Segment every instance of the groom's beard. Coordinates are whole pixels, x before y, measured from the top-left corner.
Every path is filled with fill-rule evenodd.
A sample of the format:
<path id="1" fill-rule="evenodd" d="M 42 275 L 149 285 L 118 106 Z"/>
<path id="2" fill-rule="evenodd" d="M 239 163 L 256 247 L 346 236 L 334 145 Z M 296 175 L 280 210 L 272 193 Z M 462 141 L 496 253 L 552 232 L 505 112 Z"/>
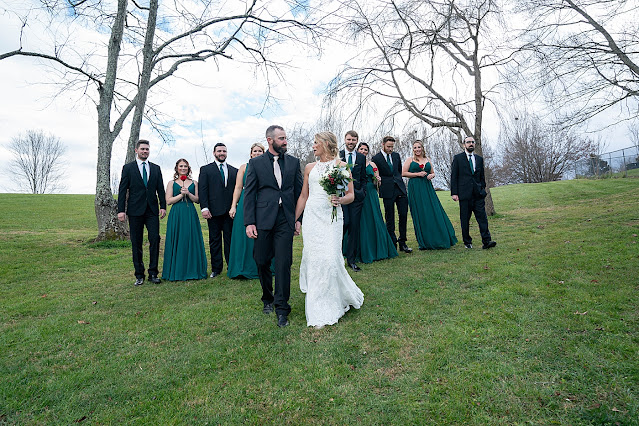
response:
<path id="1" fill-rule="evenodd" d="M 285 154 L 287 150 L 287 146 L 281 145 L 276 145 L 274 142 L 273 147 L 273 149 L 280 155 L 281 155 Z"/>

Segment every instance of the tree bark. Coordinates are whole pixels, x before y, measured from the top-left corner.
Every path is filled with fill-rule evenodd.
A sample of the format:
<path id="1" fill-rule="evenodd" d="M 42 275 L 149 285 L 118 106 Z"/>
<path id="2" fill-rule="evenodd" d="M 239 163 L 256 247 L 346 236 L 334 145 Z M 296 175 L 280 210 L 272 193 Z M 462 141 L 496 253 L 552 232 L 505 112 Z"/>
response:
<path id="1" fill-rule="evenodd" d="M 116 133 L 111 131 L 110 126 L 111 113 L 117 72 L 119 54 L 123 35 L 127 6 L 127 0 L 118 0 L 118 8 L 116 17 L 114 21 L 108 47 L 107 66 L 104 84 L 99 86 L 98 123 L 98 151 L 96 185 L 96 195 L 94 204 L 98 228 L 98 234 L 95 241 L 122 239 L 128 238 L 128 224 L 120 222 L 117 217 L 117 203 L 113 196 L 110 185 L 111 181 L 110 170 L 113 144 Z M 128 194 L 118 194 L 123 197 Z"/>

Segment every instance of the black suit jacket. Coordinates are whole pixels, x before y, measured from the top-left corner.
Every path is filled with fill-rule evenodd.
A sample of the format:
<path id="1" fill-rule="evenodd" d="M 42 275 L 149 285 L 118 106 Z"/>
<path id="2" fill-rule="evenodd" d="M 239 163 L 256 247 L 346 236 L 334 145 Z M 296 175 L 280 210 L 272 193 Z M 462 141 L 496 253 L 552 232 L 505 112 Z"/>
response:
<path id="1" fill-rule="evenodd" d="M 199 201 L 201 209 L 208 208 L 212 216 L 220 216 L 228 213 L 230 209 L 237 176 L 238 169 L 232 166 L 227 163 L 228 174 L 226 188 L 217 163 L 213 162 L 200 168 L 199 181 L 198 183 L 199 187 Z"/>
<path id="2" fill-rule="evenodd" d="M 395 152 L 391 153 L 392 169 L 388 164 L 385 153 L 383 156 L 381 152 L 372 157 L 372 161 L 377 165 L 378 171 L 381 178 L 381 183 L 379 189 L 379 194 L 380 198 L 395 198 L 395 188 L 397 188 L 401 194 L 405 195 L 407 194 L 406 187 L 402 178 L 402 171 L 401 160 L 398 153 Z"/>
<path id="3" fill-rule="evenodd" d="M 366 185 L 367 181 L 366 170 L 366 158 L 362 153 L 355 152 L 354 163 L 351 172 L 353 179 L 355 202 L 362 202 L 366 195 Z M 339 154 L 342 161 L 347 162 L 345 150 L 341 150 Z"/>
<path id="4" fill-rule="evenodd" d="M 454 157 L 451 169 L 451 195 L 457 195 L 460 200 L 467 200 L 473 198 L 482 198 L 486 196 L 486 185 L 484 173 L 484 166 L 483 157 L 473 153 L 475 161 L 474 173 L 472 175 L 467 154 L 463 152 Z"/>
<path id="5" fill-rule="evenodd" d="M 246 168 L 246 176 L 244 192 L 244 226 L 256 225 L 257 229 L 269 230 L 273 228 L 277 217 L 279 206 L 279 199 L 281 198 L 285 216 L 291 228 L 295 229 L 295 208 L 302 189 L 303 179 L 298 159 L 289 155 L 283 155 L 284 164 L 280 161 L 280 166 L 282 177 L 282 187 L 279 187 L 275 178 L 273 168 L 273 156 L 268 150 L 265 154 L 251 159 Z"/>
<path id="6" fill-rule="evenodd" d="M 122 170 L 118 198 L 118 213 L 125 212 L 130 216 L 140 216 L 144 215 L 148 205 L 154 214 L 159 214 L 158 202 L 161 209 L 166 209 L 165 189 L 160 167 L 153 163 L 147 161 L 149 171 L 149 175 L 147 181 L 147 186 L 145 187 L 137 162 L 133 161 L 124 165 Z M 128 192 L 128 202 L 127 199 L 127 190 Z"/>

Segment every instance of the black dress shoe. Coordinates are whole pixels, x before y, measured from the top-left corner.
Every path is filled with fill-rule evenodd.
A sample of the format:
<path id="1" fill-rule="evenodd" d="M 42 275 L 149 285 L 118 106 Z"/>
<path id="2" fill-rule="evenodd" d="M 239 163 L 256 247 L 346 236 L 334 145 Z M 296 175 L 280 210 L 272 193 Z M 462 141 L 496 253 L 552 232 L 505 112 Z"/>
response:
<path id="1" fill-rule="evenodd" d="M 494 241 L 490 241 L 484 244 L 483 243 L 482 249 L 489 249 L 495 247 L 497 243 Z"/>
<path id="2" fill-rule="evenodd" d="M 265 314 L 269 314 L 273 312 L 274 310 L 273 304 L 271 303 L 264 303 L 263 312 Z"/>
<path id="3" fill-rule="evenodd" d="M 289 321 L 288 320 L 287 315 L 281 314 L 279 315 L 278 316 L 278 327 L 285 327 L 289 325 Z"/>
<path id="4" fill-rule="evenodd" d="M 465 244 L 465 248 L 468 249 L 472 249 L 472 247 L 473 249 L 472 244 L 468 243 L 470 244 Z"/>
<path id="5" fill-rule="evenodd" d="M 157 275 L 151 275 L 153 276 L 149 276 L 149 281 L 155 284 L 160 284 L 161 282 Z"/>
<path id="6" fill-rule="evenodd" d="M 214 278 L 218 276 L 220 274 L 217 272 L 212 272 L 210 276 L 210 278 Z"/>
<path id="7" fill-rule="evenodd" d="M 353 263 L 349 263 L 349 267 L 354 271 L 357 272 L 361 271 L 361 269 L 357 264 Z"/>
<path id="8" fill-rule="evenodd" d="M 410 248 L 405 244 L 401 244 L 400 246 L 400 250 L 406 253 L 412 253 L 412 249 Z"/>
<path id="9" fill-rule="evenodd" d="M 142 285 L 144 282 L 144 278 L 136 278 L 136 280 L 134 284 L 136 286 Z"/>

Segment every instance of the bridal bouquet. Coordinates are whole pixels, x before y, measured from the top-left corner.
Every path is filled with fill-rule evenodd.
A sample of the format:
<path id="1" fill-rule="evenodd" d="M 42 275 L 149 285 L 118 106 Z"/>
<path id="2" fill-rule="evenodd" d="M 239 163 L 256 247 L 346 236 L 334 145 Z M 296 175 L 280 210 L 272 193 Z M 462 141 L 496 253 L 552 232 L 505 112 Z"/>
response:
<path id="1" fill-rule="evenodd" d="M 319 183 L 329 196 L 334 195 L 343 196 L 347 190 L 349 182 L 353 180 L 347 167 L 345 166 L 340 166 L 335 164 L 329 167 L 325 172 L 321 173 Z M 333 206 L 331 218 L 333 222 L 337 217 L 337 210 L 335 206 Z"/>

